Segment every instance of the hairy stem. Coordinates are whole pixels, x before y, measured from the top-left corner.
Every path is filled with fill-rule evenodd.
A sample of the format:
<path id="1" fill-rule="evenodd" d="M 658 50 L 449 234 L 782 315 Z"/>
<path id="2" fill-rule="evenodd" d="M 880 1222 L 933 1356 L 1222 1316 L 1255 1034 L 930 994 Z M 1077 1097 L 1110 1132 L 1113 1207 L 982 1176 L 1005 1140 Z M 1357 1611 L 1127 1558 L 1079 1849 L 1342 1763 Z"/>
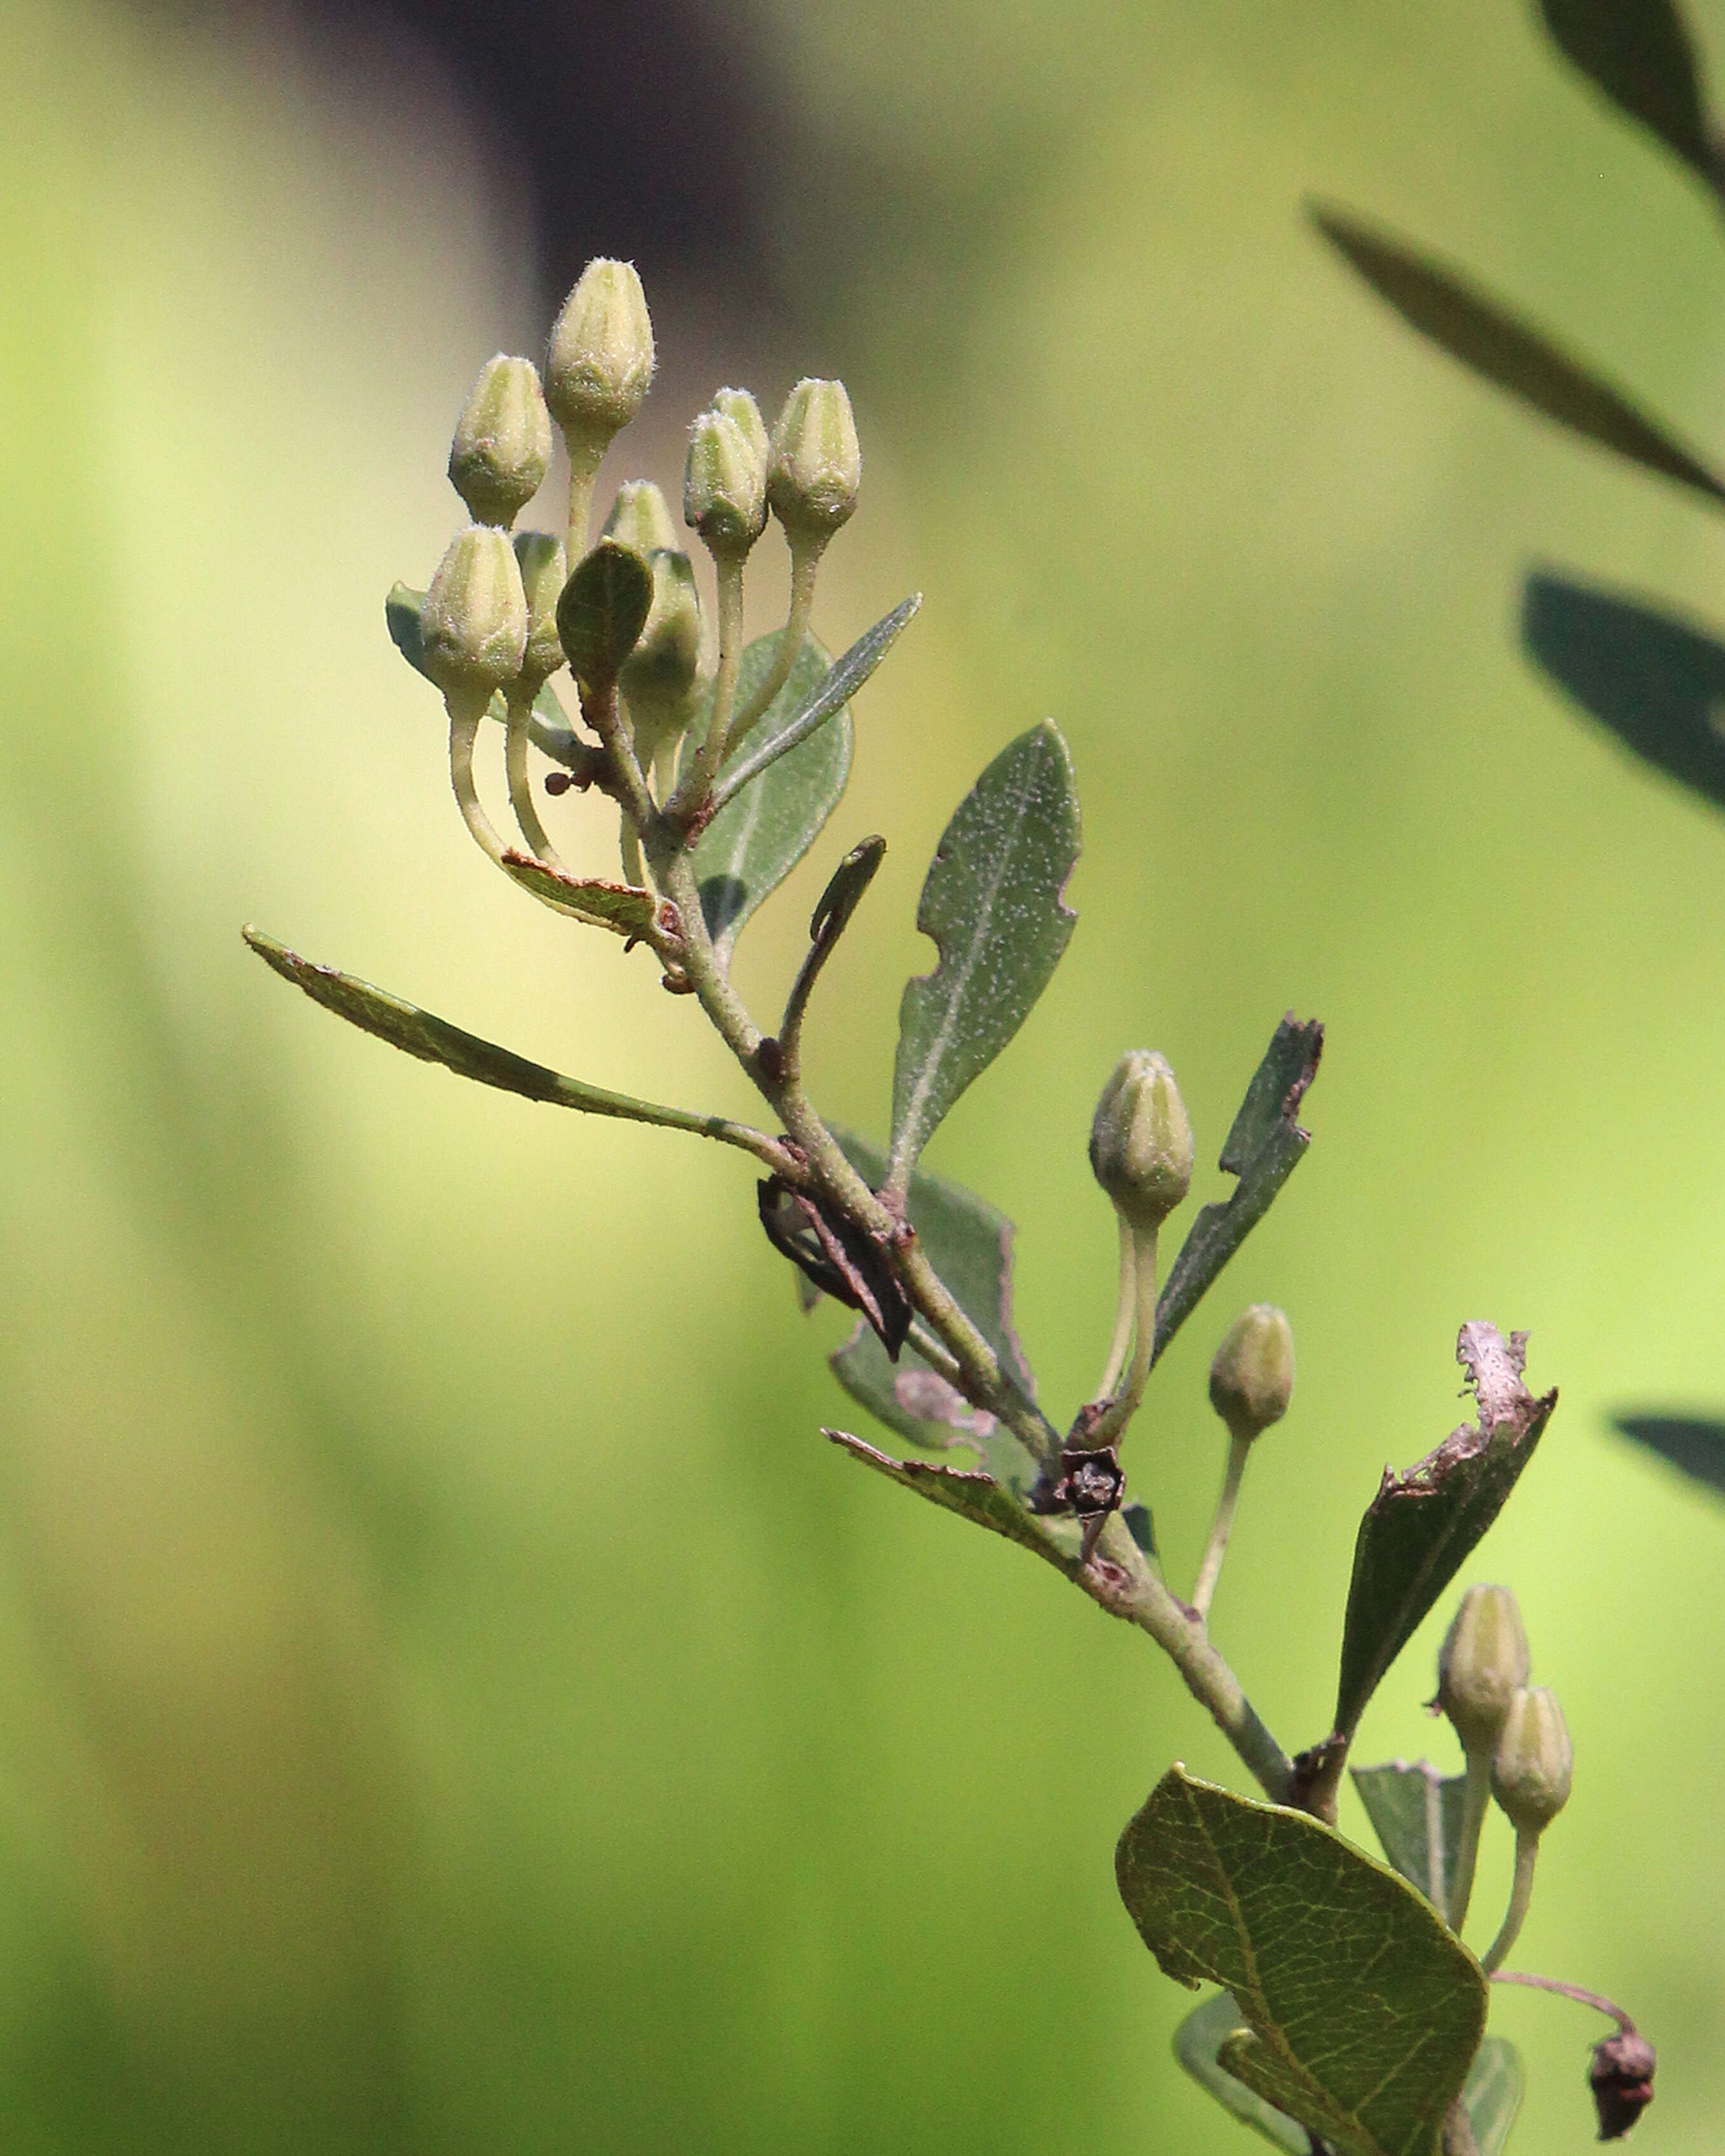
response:
<path id="1" fill-rule="evenodd" d="M 1467 1754 L 1463 1815 L 1449 1897 L 1448 1921 L 1450 1929 L 1460 1938 L 1465 1923 L 1471 1899 L 1483 1823 L 1489 1804 L 1491 1754 L 1481 1750 Z"/>
<path id="2" fill-rule="evenodd" d="M 1615 2020 L 1621 2034 L 1637 2034 L 1634 2019 L 1617 2004 L 1601 1994 L 1560 1980 L 1525 1972 L 1509 1972 L 1498 1968 L 1489 1972 L 1491 1982 L 1532 1988 L 1559 1995 L 1591 2008 Z"/>
<path id="3" fill-rule="evenodd" d="M 596 445 L 589 439 L 572 440 L 565 435 L 570 465 L 569 506 L 565 557 L 572 572 L 588 551 L 592 501 L 597 474 L 603 457 L 605 445 Z"/>
<path id="4" fill-rule="evenodd" d="M 1130 1352 L 1136 1309 L 1136 1246 L 1132 1231 L 1123 1216 L 1117 1216 L 1119 1237 L 1119 1282 L 1114 1330 L 1105 1368 L 1094 1396 L 1098 1401 L 1108 1399 L 1118 1387 Z"/>
<path id="5" fill-rule="evenodd" d="M 715 554 L 719 639 L 718 662 L 706 732 L 686 773 L 667 807 L 667 814 L 686 818 L 705 801 L 721 758 L 731 725 L 741 660 L 743 629 L 743 557 L 726 553 Z"/>
<path id="6" fill-rule="evenodd" d="M 1481 1960 L 1481 1969 L 1489 1977 L 1499 1969 L 1520 1933 L 1530 1906 L 1540 1836 L 1538 1832 L 1518 1827 L 1511 1899 L 1500 1931 Z"/>
<path id="7" fill-rule="evenodd" d="M 528 762 L 532 696 L 518 693 L 512 685 L 507 696 L 506 728 L 506 766 L 511 808 L 531 853 L 552 868 L 566 872 L 565 864 L 547 835 L 531 797 Z"/>
<path id="8" fill-rule="evenodd" d="M 490 690 L 446 693 L 445 702 L 450 720 L 449 759 L 451 780 L 455 798 L 472 837 L 494 862 L 501 866 L 506 848 L 479 800 L 473 771 L 473 757 L 477 732 L 490 702 Z"/>
<path id="9" fill-rule="evenodd" d="M 1209 1538 L 1193 1592 L 1192 1606 L 1200 1617 L 1206 1617 L 1224 1560 L 1243 1477 L 1253 1442 L 1250 1435 L 1232 1435 L 1223 1485 Z"/>
<path id="10" fill-rule="evenodd" d="M 792 542 L 790 599 L 786 625 L 780 635 L 772 669 L 755 692 L 731 721 L 722 753 L 729 754 L 762 718 L 783 689 L 804 642 L 812 614 L 818 569 L 825 541 L 812 546 L 805 536 Z"/>

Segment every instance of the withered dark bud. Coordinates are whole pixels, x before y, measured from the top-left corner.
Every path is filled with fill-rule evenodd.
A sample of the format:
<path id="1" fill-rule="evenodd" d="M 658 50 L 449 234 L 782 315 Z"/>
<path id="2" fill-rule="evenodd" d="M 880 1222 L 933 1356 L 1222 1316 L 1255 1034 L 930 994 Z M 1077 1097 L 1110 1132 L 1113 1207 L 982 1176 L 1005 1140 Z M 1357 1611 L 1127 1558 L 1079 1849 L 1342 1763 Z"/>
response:
<path id="1" fill-rule="evenodd" d="M 758 1216 L 769 1240 L 820 1291 L 861 1313 L 879 1336 L 892 1360 L 896 1363 L 908 1331 L 912 1310 L 906 1292 L 892 1268 L 885 1249 L 819 1194 L 797 1192 L 775 1175 L 757 1183 Z"/>
<path id="2" fill-rule="evenodd" d="M 1594 2047 L 1589 2079 L 1599 2117 L 1600 2141 L 1611 2141 L 1625 2137 L 1654 2097 L 1653 2079 L 1657 2058 L 1653 2045 L 1632 2028 L 1600 2041 Z"/>

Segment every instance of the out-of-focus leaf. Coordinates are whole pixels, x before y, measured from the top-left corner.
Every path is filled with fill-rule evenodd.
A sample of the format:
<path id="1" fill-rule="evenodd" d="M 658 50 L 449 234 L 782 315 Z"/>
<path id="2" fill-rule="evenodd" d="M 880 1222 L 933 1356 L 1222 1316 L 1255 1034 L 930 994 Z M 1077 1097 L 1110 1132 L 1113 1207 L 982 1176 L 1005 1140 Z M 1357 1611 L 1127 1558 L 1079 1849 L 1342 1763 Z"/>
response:
<path id="1" fill-rule="evenodd" d="M 1647 127 L 1715 190 L 1720 182 L 1718 161 L 1707 116 L 1693 45 L 1686 23 L 1672 0 L 1540 0 L 1547 29 L 1561 50 L 1622 111 Z"/>
<path id="2" fill-rule="evenodd" d="M 862 635 L 834 665 L 799 706 L 763 739 L 757 726 L 749 731 L 747 753 L 737 755 L 717 777 L 711 798 L 721 809 L 774 762 L 805 741 L 843 708 L 872 674 L 922 604 L 922 594 L 914 593 Z M 777 637 L 766 639 L 768 660 L 776 654 Z M 746 687 L 739 690 L 737 703 L 742 709 L 751 701 Z"/>
<path id="3" fill-rule="evenodd" d="M 760 1158 L 771 1158 L 770 1142 L 762 1134 L 718 1116 L 706 1116 L 639 1101 L 557 1073 L 461 1029 L 352 975 L 308 961 L 264 932 L 249 927 L 243 931 L 245 941 L 275 971 L 347 1022 L 418 1059 L 442 1065 L 458 1075 L 536 1101 L 586 1112 L 689 1132 L 738 1146 Z"/>
<path id="4" fill-rule="evenodd" d="M 1673 1417 L 1646 1414 L 1615 1415 L 1613 1424 L 1620 1432 L 1654 1451 L 1692 1479 L 1725 1494 L 1725 1421 Z"/>
<path id="5" fill-rule="evenodd" d="M 1051 977 L 1076 921 L 1061 898 L 1080 849 L 1080 815 L 1070 754 L 1059 732 L 1046 721 L 1014 740 L 990 763 L 946 828 L 924 885 L 917 914 L 917 928 L 934 942 L 940 955 L 933 972 L 908 983 L 903 993 L 896 1063 L 889 1181 L 901 1190 L 931 1134 L 963 1091 L 1010 1041 Z"/>
<path id="6" fill-rule="evenodd" d="M 895 1366 L 872 1329 L 862 1323 L 830 1359 L 835 1373 L 848 1392 L 901 1437 L 932 1450 L 958 1442 L 974 1448 L 993 1479 L 1016 1499 L 1026 1494 L 1037 1477 L 1035 1465 L 1018 1438 L 988 1413 L 973 1407 L 907 1345 Z M 957 1184 L 921 1172 L 911 1178 L 906 1213 L 937 1273 L 994 1352 L 1008 1381 L 1026 1400 L 1034 1400 L 1035 1383 L 1011 1322 L 1013 1224 L 984 1200 Z M 853 1168 L 875 1188 L 885 1179 L 886 1161 L 879 1148 L 855 1133 L 840 1130 L 834 1133 Z"/>
<path id="7" fill-rule="evenodd" d="M 1520 2107 L 1525 2087 L 1525 2074 L 1520 2054 L 1515 2046 L 1503 2039 L 1487 2035 L 1481 2043 L 1462 2091 L 1462 2102 L 1467 2112 L 1480 2156 L 1501 2156 Z"/>
<path id="8" fill-rule="evenodd" d="M 713 817 L 696 844 L 692 860 L 706 921 L 723 964 L 727 963 L 742 926 L 807 853 L 841 798 L 850 767 L 854 733 L 849 711 L 842 710 L 796 747 L 773 762 Z M 749 737 L 750 752 L 773 743 L 829 676 L 829 663 L 824 648 L 808 636 L 785 683 Z M 769 635 L 750 644 L 740 660 L 738 701 L 745 704 L 773 665 L 778 637 Z M 721 767 L 721 783 L 732 767 Z"/>
<path id="9" fill-rule="evenodd" d="M 590 924 L 606 927 L 625 937 L 643 937 L 655 922 L 659 901 L 646 889 L 601 880 L 575 878 L 520 850 L 510 850 L 503 856 L 502 865 L 511 877 L 540 899 L 564 908 Z"/>
<path id="10" fill-rule="evenodd" d="M 1454 1855 L 1459 1845 L 1466 1786 L 1466 1775 L 1445 1776 L 1428 1761 L 1397 1761 L 1352 1769 L 1353 1779 L 1390 1864 L 1425 1894 L 1440 1914 L 1447 1914 Z"/>
<path id="11" fill-rule="evenodd" d="M 1699 492 L 1715 503 L 1725 502 L 1725 483 L 1592 369 L 1450 268 L 1388 234 L 1371 228 L 1333 207 L 1312 205 L 1313 223 L 1360 274 L 1411 326 L 1476 372 L 1559 424 L 1607 449 Z"/>
<path id="12" fill-rule="evenodd" d="M 1155 1537 L 1153 1518 L 1150 1507 L 1141 1500 L 1127 1502 L 1121 1508 L 1121 1517 L 1138 1549 L 1147 1557 L 1156 1560 L 1158 1555 Z"/>
<path id="13" fill-rule="evenodd" d="M 386 598 L 386 624 L 393 643 L 411 665 L 424 675 L 423 639 L 420 626 L 420 618 L 426 593 L 397 582 Z"/>
<path id="14" fill-rule="evenodd" d="M 1173 2047 L 1178 2063 L 1235 2116 L 1293 2156 L 1312 2156 L 1312 2136 L 1304 2126 L 1279 2110 L 1221 2066 L 1218 2053 L 1238 2032 L 1250 2033 L 1231 1993 L 1223 1990 L 1215 1994 L 1183 2020 L 1174 2035 Z"/>
<path id="15" fill-rule="evenodd" d="M 1117 1877 L 1127 1911 L 1166 1974 L 1194 1986 L 1205 1978 L 1232 1993 L 1243 2025 L 1219 2046 L 1218 2065 L 1271 2105 L 1353 2156 L 1435 2156 L 1444 2115 L 1463 2086 L 1484 2027 L 1487 1994 L 1478 1965 L 1420 1894 L 1309 1814 L 1255 1801 L 1193 1778 L 1176 1765 L 1123 1831 L 1117 1853 Z"/>
<path id="16" fill-rule="evenodd" d="M 1380 1490 L 1363 1518 L 1358 1536 L 1345 1622 L 1335 1729 L 1350 1737 L 1374 1689 L 1409 1637 L 1501 1510 L 1529 1460 L 1557 1402 L 1556 1389 L 1536 1399 L 1523 1382 L 1527 1335 L 1512 1333 L 1507 1343 L 1489 1323 L 1472 1322 L 1461 1327 L 1456 1350 L 1481 1411 L 1477 1427 L 1465 1424 L 1403 1476 L 1386 1469 Z"/>
<path id="17" fill-rule="evenodd" d="M 559 637 L 577 680 L 588 690 L 603 692 L 614 685 L 622 667 L 639 640 L 653 605 L 654 580 L 650 567 L 632 547 L 603 538 L 574 567 L 560 597 L 556 613 Z"/>
<path id="18" fill-rule="evenodd" d="M 877 871 L 886 850 L 886 840 L 877 834 L 866 838 L 848 853 L 829 880 L 810 918 L 809 936 L 814 944 L 829 947 L 841 935 Z"/>
<path id="19" fill-rule="evenodd" d="M 1311 1143 L 1310 1135 L 1296 1121 L 1299 1106 L 1317 1073 L 1323 1041 L 1323 1025 L 1317 1021 L 1298 1022 L 1290 1014 L 1281 1022 L 1231 1127 L 1218 1165 L 1240 1179 L 1228 1201 L 1204 1205 L 1193 1224 L 1158 1301 L 1154 1356 L 1158 1359 L 1254 1225 L 1262 1218 Z"/>
<path id="20" fill-rule="evenodd" d="M 1021 1545 L 1069 1574 L 1075 1562 L 1061 1552 L 1036 1519 L 988 1473 L 979 1470 L 960 1470 L 942 1463 L 917 1460 L 897 1460 L 847 1433 L 828 1427 L 822 1434 L 857 1460 L 915 1492 Z"/>
<path id="21" fill-rule="evenodd" d="M 1725 800 L 1725 645 L 1693 625 L 1632 599 L 1541 571 L 1528 578 L 1521 626 L 1526 649 L 1557 685 L 1639 757 L 1722 808 Z"/>

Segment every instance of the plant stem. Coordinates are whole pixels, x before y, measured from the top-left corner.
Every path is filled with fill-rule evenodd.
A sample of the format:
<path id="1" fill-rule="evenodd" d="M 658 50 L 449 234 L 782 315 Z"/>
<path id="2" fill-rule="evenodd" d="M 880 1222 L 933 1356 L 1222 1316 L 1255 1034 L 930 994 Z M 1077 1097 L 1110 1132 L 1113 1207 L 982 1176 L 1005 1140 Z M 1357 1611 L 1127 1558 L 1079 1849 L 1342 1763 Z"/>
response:
<path id="1" fill-rule="evenodd" d="M 1201 1618 L 1206 1617 L 1224 1560 L 1245 1471 L 1251 1450 L 1251 1435 L 1235 1434 L 1230 1436 L 1230 1453 L 1212 1530 L 1191 1598 L 1192 1606 Z"/>
<path id="2" fill-rule="evenodd" d="M 1637 2034 L 1635 2025 L 1630 2015 L 1617 2004 L 1601 1994 L 1563 1981 L 1525 1972 L 1512 1972 L 1496 1968 L 1490 1972 L 1491 1981 L 1536 1989 L 1559 1995 L 1591 2008 L 1615 2020 L 1621 2034 Z"/>
<path id="3" fill-rule="evenodd" d="M 564 862 L 547 835 L 531 797 L 528 766 L 529 729 L 532 710 L 532 696 L 518 694 L 513 685 L 507 696 L 506 726 L 506 765 L 511 808 L 530 850 L 539 860 L 567 874 Z"/>
<path id="4" fill-rule="evenodd" d="M 1539 1841 L 1538 1832 L 1518 1827 L 1511 1899 L 1498 1934 L 1481 1959 L 1481 1969 L 1489 1977 L 1499 1969 L 1522 1929 L 1530 1905 Z"/>
<path id="5" fill-rule="evenodd" d="M 1471 1894 L 1481 1830 L 1489 1801 L 1491 1753 L 1481 1751 L 1467 1754 L 1462 1824 L 1449 1896 L 1448 1922 L 1451 1930 L 1460 1938 L 1466 1920 Z"/>
<path id="6" fill-rule="evenodd" d="M 492 861 L 501 866 L 506 848 L 478 798 L 473 769 L 473 755 L 478 729 L 490 704 L 490 691 L 476 690 L 465 693 L 446 692 L 445 701 L 450 721 L 449 752 L 450 773 L 454 796 L 470 834 Z"/>
<path id="7" fill-rule="evenodd" d="M 608 444 L 596 446 L 589 440 L 573 441 L 565 435 L 570 465 L 570 486 L 566 557 L 571 572 L 588 552 L 592 501 L 597 474 Z"/>
<path id="8" fill-rule="evenodd" d="M 804 642 L 812 613 L 818 570 L 825 541 L 812 546 L 805 536 L 792 542 L 790 599 L 786 625 L 779 637 L 772 668 L 754 694 L 731 721 L 722 753 L 728 755 L 762 718 L 785 685 Z"/>
<path id="9" fill-rule="evenodd" d="M 1135 1314 L 1135 1242 L 1131 1228 L 1122 1216 L 1117 1216 L 1119 1238 L 1119 1278 L 1115 1326 L 1105 1368 L 1094 1396 L 1098 1400 L 1107 1400 L 1117 1389 L 1130 1350 Z"/>
<path id="10" fill-rule="evenodd" d="M 1118 1444 L 1141 1403 L 1153 1358 L 1156 1328 L 1158 1232 L 1153 1229 L 1133 1229 L 1133 1345 L 1130 1367 L 1123 1386 L 1111 1396 L 1088 1432 L 1086 1443 L 1096 1447 Z"/>
<path id="11" fill-rule="evenodd" d="M 668 814 L 686 818 L 705 801 L 723 754 L 733 709 L 742 653 L 744 562 L 742 557 L 721 553 L 715 555 L 719 636 L 719 656 L 706 730 L 685 775 L 666 806 Z"/>
<path id="12" fill-rule="evenodd" d="M 621 862 L 625 882 L 638 889 L 646 886 L 646 875 L 643 862 L 640 833 L 634 819 L 625 809 L 621 815 L 620 843 Z"/>

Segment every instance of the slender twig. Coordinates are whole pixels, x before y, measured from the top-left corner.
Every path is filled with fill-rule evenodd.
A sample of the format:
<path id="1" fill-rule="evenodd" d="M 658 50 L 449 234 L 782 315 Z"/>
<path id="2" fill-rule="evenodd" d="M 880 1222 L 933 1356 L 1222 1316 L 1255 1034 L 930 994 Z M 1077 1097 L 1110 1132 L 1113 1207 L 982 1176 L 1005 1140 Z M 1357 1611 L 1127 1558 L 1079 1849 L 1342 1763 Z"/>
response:
<path id="1" fill-rule="evenodd" d="M 1615 2002 L 1603 1995 L 1563 1981 L 1526 1972 L 1512 1972 L 1494 1968 L 1489 1974 L 1491 1982 L 1532 1988 L 1559 1995 L 1593 2009 L 1614 2020 L 1623 2035 L 1637 2034 L 1633 2017 Z"/>
<path id="2" fill-rule="evenodd" d="M 449 762 L 453 790 L 465 821 L 474 839 L 495 863 L 501 867 L 506 848 L 478 798 L 473 768 L 473 756 L 478 730 L 490 701 L 488 690 L 465 693 L 447 692 L 444 700 L 450 720 Z"/>
<path id="3" fill-rule="evenodd" d="M 1134 1230 L 1133 1283 L 1133 1343 L 1131 1362 L 1124 1383 L 1111 1396 L 1086 1435 L 1090 1445 L 1117 1445 L 1140 1405 L 1154 1358 L 1158 1265 L 1158 1232 L 1153 1229 Z"/>
<path id="4" fill-rule="evenodd" d="M 1192 1606 L 1200 1617 L 1206 1617 L 1224 1558 L 1244 1472 L 1250 1453 L 1252 1440 L 1250 1435 L 1232 1435 L 1223 1486 L 1209 1537 L 1191 1598 Z"/>
<path id="5" fill-rule="evenodd" d="M 909 1343 L 928 1366 L 957 1390 L 963 1390 L 963 1373 L 957 1359 L 919 1317 L 911 1320 L 906 1337 Z"/>
<path id="6" fill-rule="evenodd" d="M 814 546 L 804 535 L 792 540 L 790 599 L 786 624 L 780 635 L 773 665 L 752 696 L 737 711 L 729 726 L 722 754 L 729 755 L 763 716 L 785 685 L 804 642 L 811 619 L 819 562 L 825 545 L 824 536 Z"/>
<path id="7" fill-rule="evenodd" d="M 530 852 L 554 869 L 567 873 L 565 865 L 547 833 L 531 796 L 528 762 L 532 697 L 511 689 L 508 696 L 506 721 L 506 767 L 511 807 Z"/>
<path id="8" fill-rule="evenodd" d="M 666 814 L 674 818 L 688 817 L 706 800 L 729 732 L 739 673 L 742 640 L 744 562 L 742 557 L 721 552 L 715 556 L 719 634 L 719 655 L 706 729 L 685 773 L 667 806 Z"/>
<path id="9" fill-rule="evenodd" d="M 1105 1368 L 1094 1396 L 1097 1400 L 1107 1400 L 1118 1387 L 1130 1351 L 1136 1312 L 1135 1262 L 1136 1241 L 1130 1225 L 1122 1214 L 1117 1217 L 1119 1240 L 1119 1279 L 1115 1325 Z"/>
<path id="10" fill-rule="evenodd" d="M 1498 1969 L 1520 1933 L 1530 1906 L 1540 1836 L 1538 1831 L 1518 1827 L 1511 1899 L 1500 1931 L 1481 1959 L 1481 1968 L 1488 1977 Z"/>

